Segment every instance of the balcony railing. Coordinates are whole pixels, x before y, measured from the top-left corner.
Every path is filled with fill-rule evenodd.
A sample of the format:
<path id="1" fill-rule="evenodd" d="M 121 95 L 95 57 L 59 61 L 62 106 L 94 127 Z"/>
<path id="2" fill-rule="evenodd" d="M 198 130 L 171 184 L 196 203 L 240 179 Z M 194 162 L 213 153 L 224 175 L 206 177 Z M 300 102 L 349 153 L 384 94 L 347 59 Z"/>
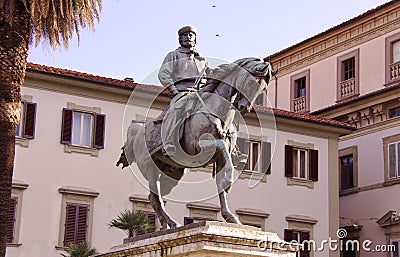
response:
<path id="1" fill-rule="evenodd" d="M 396 62 L 389 65 L 390 71 L 390 80 L 395 80 L 400 78 L 400 61 L 398 62 Z"/>
<path id="2" fill-rule="evenodd" d="M 306 110 L 306 97 L 301 97 L 297 98 L 293 100 L 294 104 L 294 112 L 305 112 Z"/>
<path id="3" fill-rule="evenodd" d="M 350 79 L 340 82 L 341 98 L 344 98 L 355 95 L 356 94 L 355 85 L 355 79 L 353 78 L 351 79 Z"/>

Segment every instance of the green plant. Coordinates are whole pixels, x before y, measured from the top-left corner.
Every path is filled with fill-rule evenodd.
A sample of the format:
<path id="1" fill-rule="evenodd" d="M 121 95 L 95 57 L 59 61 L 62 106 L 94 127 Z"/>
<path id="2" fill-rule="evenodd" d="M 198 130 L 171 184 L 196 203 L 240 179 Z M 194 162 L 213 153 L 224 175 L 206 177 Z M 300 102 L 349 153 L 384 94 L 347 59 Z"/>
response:
<path id="1" fill-rule="evenodd" d="M 69 244 L 69 246 L 64 250 L 69 254 L 67 255 L 61 253 L 62 256 L 67 257 L 88 257 L 99 253 L 97 251 L 95 248 L 91 248 L 86 241 L 84 241 L 78 244 Z"/>
<path id="2" fill-rule="evenodd" d="M 146 216 L 143 212 L 138 210 L 133 212 L 129 210 L 124 210 L 126 211 L 121 212 L 116 219 L 114 219 L 109 223 L 109 227 L 116 228 L 120 229 L 124 231 L 128 234 L 128 237 L 133 237 L 137 231 L 141 230 L 145 230 L 148 231 L 153 228 L 148 223 Z"/>

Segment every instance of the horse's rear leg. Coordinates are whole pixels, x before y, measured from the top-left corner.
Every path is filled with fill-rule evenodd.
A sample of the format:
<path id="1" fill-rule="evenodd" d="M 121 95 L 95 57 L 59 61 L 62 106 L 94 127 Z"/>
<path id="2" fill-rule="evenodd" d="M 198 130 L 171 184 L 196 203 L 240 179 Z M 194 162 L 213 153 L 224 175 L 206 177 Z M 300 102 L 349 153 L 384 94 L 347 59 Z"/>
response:
<path id="1" fill-rule="evenodd" d="M 149 187 L 150 191 L 149 198 L 151 204 L 154 210 L 159 218 L 161 225 L 161 230 L 164 230 L 168 228 L 176 228 L 179 224 L 170 217 L 169 216 L 166 211 L 164 203 L 161 196 L 160 183 L 160 176 L 158 171 L 156 171 L 149 174 Z"/>

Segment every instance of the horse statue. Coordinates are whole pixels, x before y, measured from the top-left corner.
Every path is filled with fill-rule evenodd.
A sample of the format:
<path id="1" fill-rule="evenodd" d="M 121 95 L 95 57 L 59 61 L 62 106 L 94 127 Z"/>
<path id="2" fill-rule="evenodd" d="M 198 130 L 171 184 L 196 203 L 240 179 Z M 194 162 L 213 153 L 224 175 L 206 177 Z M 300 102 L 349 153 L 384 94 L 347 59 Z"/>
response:
<path id="1" fill-rule="evenodd" d="M 256 58 L 242 58 L 231 64 L 223 64 L 214 69 L 205 86 L 197 91 L 190 92 L 181 100 L 193 110 L 185 117 L 180 128 L 180 145 L 175 159 L 167 157 L 163 154 L 160 147 L 152 147 L 153 143 L 161 141 L 160 130 L 161 124 L 157 124 L 154 120 L 143 123 L 133 122 L 129 127 L 127 133 L 127 140 L 122 149 L 122 153 L 117 165 L 122 164 L 123 168 L 135 162 L 143 175 L 149 183 L 149 200 L 160 221 L 162 230 L 169 228 L 175 228 L 180 225 L 169 216 L 166 211 L 162 197 L 169 194 L 185 174 L 186 168 L 201 167 L 214 163 L 214 173 L 216 180 L 216 184 L 218 191 L 222 217 L 228 222 L 240 224 L 238 217 L 229 209 L 227 201 L 227 194 L 231 188 L 233 181 L 234 168 L 239 165 L 237 159 L 238 150 L 236 146 L 237 133 L 234 121 L 238 111 L 242 114 L 249 113 L 257 96 L 263 92 L 276 72 L 269 63 Z M 162 116 L 169 117 L 164 110 Z"/>

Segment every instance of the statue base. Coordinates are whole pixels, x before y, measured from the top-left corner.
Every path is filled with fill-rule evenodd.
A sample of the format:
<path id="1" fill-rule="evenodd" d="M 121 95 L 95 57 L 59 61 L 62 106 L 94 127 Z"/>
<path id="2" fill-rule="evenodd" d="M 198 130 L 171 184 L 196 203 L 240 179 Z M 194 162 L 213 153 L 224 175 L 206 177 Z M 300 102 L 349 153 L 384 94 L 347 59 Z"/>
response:
<path id="1" fill-rule="evenodd" d="M 241 257 L 250 256 L 289 257 L 296 257 L 296 252 L 299 248 L 299 244 L 291 244 L 280 239 L 276 233 L 265 232 L 258 228 L 250 226 L 225 223 L 213 221 L 202 221 L 204 222 L 195 223 L 181 227 L 125 239 L 124 244 L 112 247 L 108 253 L 98 254 L 97 257 L 133 257 L 139 256 L 143 257 L 180 256 L 196 256 L 200 257 L 229 256 Z"/>

